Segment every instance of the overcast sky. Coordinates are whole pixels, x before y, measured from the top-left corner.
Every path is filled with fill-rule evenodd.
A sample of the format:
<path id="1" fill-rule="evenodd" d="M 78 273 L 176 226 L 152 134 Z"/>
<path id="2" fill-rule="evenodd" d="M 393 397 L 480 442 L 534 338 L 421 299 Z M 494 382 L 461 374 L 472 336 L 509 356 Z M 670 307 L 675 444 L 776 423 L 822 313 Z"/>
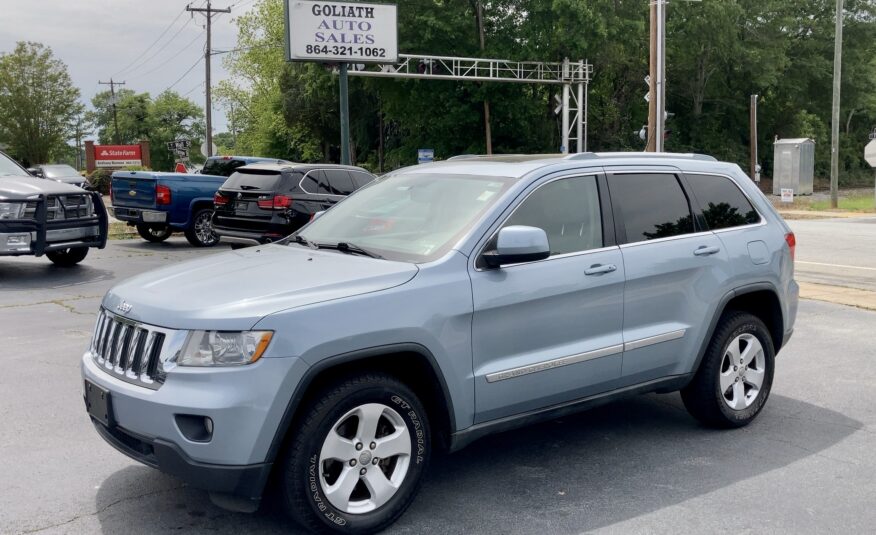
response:
<path id="1" fill-rule="evenodd" d="M 189 0 L 0 0 L 0 52 L 12 52 L 17 41 L 27 40 L 40 42 L 52 48 L 55 55 L 66 64 L 74 84 L 80 89 L 83 101 L 88 107 L 94 94 L 109 87 L 98 85 L 98 81 L 124 81 L 126 88 L 156 96 L 169 86 L 204 107 L 204 64 L 200 63 L 184 76 L 185 72 L 202 56 L 205 42 L 204 17 L 183 12 Z M 252 8 L 255 0 L 213 0 L 213 8 L 232 7 L 232 13 L 216 15 L 213 19 L 213 48 L 217 50 L 234 48 L 237 34 L 233 18 Z M 214 56 L 212 63 L 213 86 L 228 76 L 222 65 L 222 56 Z M 214 133 L 227 130 L 225 114 L 214 104 Z M 207 0 L 190 0 L 193 6 L 205 5 Z M 166 30 L 161 38 L 147 53 L 140 55 Z"/>

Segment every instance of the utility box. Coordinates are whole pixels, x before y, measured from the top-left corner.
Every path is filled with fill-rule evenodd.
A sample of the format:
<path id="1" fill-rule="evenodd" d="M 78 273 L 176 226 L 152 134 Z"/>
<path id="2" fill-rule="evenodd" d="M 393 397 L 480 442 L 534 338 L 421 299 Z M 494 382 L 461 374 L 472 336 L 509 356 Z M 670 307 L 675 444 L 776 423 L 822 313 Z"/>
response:
<path id="1" fill-rule="evenodd" d="M 795 195 L 811 195 L 813 191 L 814 169 L 814 158 L 815 142 L 807 138 L 796 138 L 794 139 L 780 139 L 775 141 L 774 146 L 773 195 L 780 195 L 782 189 L 792 189 Z"/>

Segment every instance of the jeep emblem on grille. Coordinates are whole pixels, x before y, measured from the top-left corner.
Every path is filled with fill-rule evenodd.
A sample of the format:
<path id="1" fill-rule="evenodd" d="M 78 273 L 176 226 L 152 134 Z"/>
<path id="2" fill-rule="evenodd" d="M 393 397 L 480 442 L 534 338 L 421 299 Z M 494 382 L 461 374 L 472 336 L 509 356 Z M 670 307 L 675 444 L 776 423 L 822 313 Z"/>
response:
<path id="1" fill-rule="evenodd" d="M 132 307 L 133 306 L 124 301 L 123 301 L 117 305 L 116 309 L 121 312 L 123 313 L 127 313 L 131 311 Z"/>

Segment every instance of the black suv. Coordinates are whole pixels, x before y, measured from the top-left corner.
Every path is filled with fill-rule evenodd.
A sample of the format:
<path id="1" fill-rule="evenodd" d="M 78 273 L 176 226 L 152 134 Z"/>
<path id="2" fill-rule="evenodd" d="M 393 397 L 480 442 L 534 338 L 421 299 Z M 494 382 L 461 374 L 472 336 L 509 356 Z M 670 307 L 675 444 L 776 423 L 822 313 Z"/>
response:
<path id="1" fill-rule="evenodd" d="M 90 248 L 105 248 L 108 232 L 108 217 L 100 195 L 72 185 L 33 177 L 26 170 L 0 151 L 0 256 L 44 255 L 55 264 L 66 267 L 75 265 L 85 258 Z"/>
<path id="2" fill-rule="evenodd" d="M 320 164 L 252 164 L 237 169 L 219 189 L 214 198 L 215 210 L 212 222 L 215 233 L 225 239 L 265 243 L 275 241 L 289 235 L 310 221 L 316 213 L 326 210 L 359 188 L 373 181 L 376 177 L 360 167 Z"/>

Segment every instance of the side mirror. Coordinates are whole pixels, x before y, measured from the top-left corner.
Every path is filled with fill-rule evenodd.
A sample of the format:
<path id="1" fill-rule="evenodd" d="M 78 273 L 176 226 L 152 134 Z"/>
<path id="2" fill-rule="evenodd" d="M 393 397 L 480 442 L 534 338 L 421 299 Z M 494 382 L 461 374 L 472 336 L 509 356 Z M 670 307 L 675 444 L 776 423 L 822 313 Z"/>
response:
<path id="1" fill-rule="evenodd" d="M 550 257 L 550 248 L 548 239 L 544 230 L 540 228 L 527 226 L 509 226 L 502 229 L 498 232 L 496 250 L 484 253 L 484 259 L 487 265 L 492 268 L 497 268 L 507 264 L 537 261 Z"/>
<path id="2" fill-rule="evenodd" d="M 37 168 L 29 168 L 28 167 L 27 172 L 36 177 L 43 178 L 44 178 L 42 171 Z"/>

